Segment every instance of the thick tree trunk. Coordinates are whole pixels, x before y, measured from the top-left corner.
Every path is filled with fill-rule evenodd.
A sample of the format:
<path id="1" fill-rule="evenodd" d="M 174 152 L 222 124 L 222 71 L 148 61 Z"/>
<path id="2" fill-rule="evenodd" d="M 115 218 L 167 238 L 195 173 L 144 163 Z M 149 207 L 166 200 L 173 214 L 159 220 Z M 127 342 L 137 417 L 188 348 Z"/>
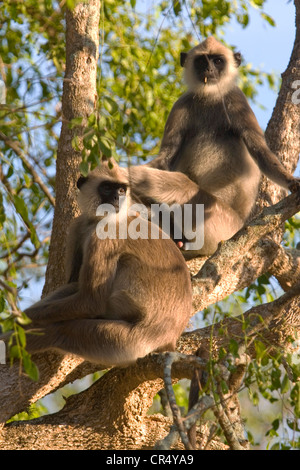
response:
<path id="1" fill-rule="evenodd" d="M 64 264 L 66 237 L 70 223 L 78 213 L 78 208 L 76 200 L 76 184 L 79 174 L 79 165 L 81 161 L 81 154 L 73 148 L 72 143 L 73 138 L 81 135 L 84 127 L 84 120 L 83 126 L 70 129 L 69 124 L 72 119 L 80 117 L 87 118 L 94 112 L 97 94 L 96 87 L 97 64 L 99 53 L 99 28 L 100 0 L 91 0 L 87 2 L 77 4 L 73 10 L 66 10 L 66 70 L 63 89 L 62 104 L 63 119 L 57 154 L 56 177 L 56 204 L 54 216 L 52 233 L 44 294 L 53 290 L 65 282 Z"/>
<path id="2" fill-rule="evenodd" d="M 272 116 L 268 124 L 265 134 L 268 144 L 272 150 L 280 159 L 286 168 L 293 173 L 298 163 L 300 148 L 300 106 L 292 102 L 292 96 L 295 91 L 292 85 L 295 81 L 300 80 L 300 0 L 294 0 L 296 11 L 296 16 L 295 20 L 296 28 L 296 35 L 293 49 L 287 69 L 282 75 L 282 83 L 281 87 Z M 260 196 L 258 200 L 258 207 L 276 202 L 286 194 L 284 190 L 263 178 L 263 183 L 261 186 Z"/>

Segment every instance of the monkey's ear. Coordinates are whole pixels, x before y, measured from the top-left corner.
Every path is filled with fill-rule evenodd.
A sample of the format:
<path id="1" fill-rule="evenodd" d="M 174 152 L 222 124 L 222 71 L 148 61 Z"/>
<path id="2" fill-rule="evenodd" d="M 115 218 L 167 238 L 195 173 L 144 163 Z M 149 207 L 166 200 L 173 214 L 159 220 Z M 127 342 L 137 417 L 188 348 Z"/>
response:
<path id="1" fill-rule="evenodd" d="M 181 52 L 180 55 L 180 63 L 181 67 L 184 67 L 188 53 L 184 52 Z"/>
<path id="2" fill-rule="evenodd" d="M 240 66 L 242 59 L 241 53 L 239 52 L 235 53 L 234 52 L 234 57 L 237 68 L 238 67 Z"/>
<path id="3" fill-rule="evenodd" d="M 88 177 L 80 176 L 77 182 L 77 188 L 80 189 L 84 183 L 88 180 Z"/>

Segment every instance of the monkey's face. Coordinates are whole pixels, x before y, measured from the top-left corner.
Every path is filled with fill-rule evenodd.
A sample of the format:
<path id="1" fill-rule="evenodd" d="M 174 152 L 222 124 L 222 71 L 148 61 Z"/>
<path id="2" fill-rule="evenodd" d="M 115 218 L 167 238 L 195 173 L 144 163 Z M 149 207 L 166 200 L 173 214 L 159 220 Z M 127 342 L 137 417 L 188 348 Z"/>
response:
<path id="1" fill-rule="evenodd" d="M 128 191 L 127 184 L 123 181 L 116 181 L 107 177 L 105 179 L 99 175 L 97 170 L 96 174 L 91 173 L 86 177 L 81 176 L 77 182 L 77 186 L 80 190 L 78 200 L 82 213 L 86 213 L 92 216 L 96 216 L 97 208 L 102 204 L 108 204 L 114 207 L 115 213 L 119 213 L 120 209 L 120 202 L 124 202 L 125 196 L 127 201 Z"/>
<path id="2" fill-rule="evenodd" d="M 108 181 L 102 181 L 98 186 L 98 193 L 100 197 L 101 204 L 111 204 L 115 208 L 117 213 L 119 211 L 120 203 L 120 198 L 126 196 L 127 190 L 127 185 L 123 183 Z"/>
<path id="3" fill-rule="evenodd" d="M 241 55 L 238 53 L 234 53 L 229 49 L 217 41 L 213 38 L 210 38 L 194 48 L 188 53 L 181 53 L 180 59 L 181 65 L 185 67 L 185 78 L 190 90 L 204 96 L 208 96 L 212 99 L 216 100 L 230 90 L 234 86 L 237 75 L 237 68 L 241 62 Z"/>
<path id="4" fill-rule="evenodd" d="M 226 59 L 221 55 L 199 55 L 194 58 L 192 66 L 194 73 L 196 77 L 200 82 L 208 85 L 217 83 L 220 80 L 226 69 Z"/>

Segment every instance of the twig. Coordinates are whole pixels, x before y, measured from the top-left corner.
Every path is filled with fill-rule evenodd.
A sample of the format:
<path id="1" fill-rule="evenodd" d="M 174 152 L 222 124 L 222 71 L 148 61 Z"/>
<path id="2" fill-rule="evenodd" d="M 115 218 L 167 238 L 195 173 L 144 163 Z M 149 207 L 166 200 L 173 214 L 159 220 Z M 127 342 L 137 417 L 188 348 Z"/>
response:
<path id="1" fill-rule="evenodd" d="M 229 414 L 227 406 L 223 400 L 220 395 L 221 403 L 215 405 L 214 409 L 214 413 L 218 420 L 222 428 L 229 445 L 232 450 L 247 450 L 240 443 L 240 441 L 237 435 L 236 430 L 231 421 L 228 415 Z M 245 441 L 245 439 L 242 440 Z"/>
<path id="2" fill-rule="evenodd" d="M 300 283 L 297 283 L 294 287 L 277 299 L 267 304 L 256 306 L 252 308 L 246 313 L 249 318 L 254 317 L 251 321 L 250 327 L 245 332 L 245 337 L 246 341 L 241 344 L 238 349 L 238 353 L 240 357 L 246 353 L 247 349 L 252 344 L 256 337 L 259 332 L 263 329 L 267 328 L 272 321 L 278 317 L 279 317 L 283 310 L 292 302 L 295 297 L 300 296 Z M 250 341 L 246 339 L 250 337 Z"/>
<path id="3" fill-rule="evenodd" d="M 188 413 L 186 417 L 182 419 L 184 423 L 185 428 L 188 429 L 194 425 L 195 423 L 208 409 L 213 407 L 214 401 L 212 397 L 208 396 L 204 396 L 198 401 L 196 405 L 194 405 Z M 156 450 L 169 450 L 177 441 L 180 435 L 177 424 L 173 424 L 170 429 L 169 434 L 162 440 L 157 442 L 154 448 Z"/>
<path id="4" fill-rule="evenodd" d="M 186 355 L 176 352 L 171 352 L 165 355 L 164 379 L 165 387 L 168 398 L 173 416 L 175 424 L 186 449 L 191 450 L 193 449 L 187 435 L 187 431 L 179 408 L 177 405 L 176 400 L 173 389 L 172 384 L 171 368 L 173 363 L 182 361 L 195 364 L 196 367 L 201 368 L 206 368 L 206 361 L 196 356 L 190 356 Z M 172 441 L 173 437 L 175 439 L 174 429 L 172 429 Z"/>
<path id="5" fill-rule="evenodd" d="M 18 244 L 9 251 L 8 251 L 0 256 L 0 259 L 2 259 L 6 258 L 16 252 L 30 236 L 30 235 L 29 231 L 27 231 Z"/>
<path id="6" fill-rule="evenodd" d="M 18 143 L 12 140 L 0 131 L 0 139 L 6 143 L 16 154 L 21 159 L 23 163 L 27 168 L 30 172 L 32 176 L 34 182 L 38 184 L 53 207 L 54 205 L 55 207 L 55 200 L 44 183 L 43 182 L 31 164 L 26 158 L 24 154 L 19 147 Z"/>
<path id="7" fill-rule="evenodd" d="M 1 286 L 6 290 L 12 294 L 13 296 L 17 296 L 17 289 L 14 288 L 5 283 L 4 281 L 0 280 L 0 286 Z"/>
<path id="8" fill-rule="evenodd" d="M 172 385 L 172 379 L 171 372 L 172 364 L 177 358 L 177 353 L 167 353 L 165 357 L 164 380 L 165 387 L 175 423 L 178 429 L 181 438 L 186 450 L 192 450 L 192 447 L 188 438 L 186 429 L 185 428 L 179 407 L 177 405 L 175 396 Z"/>

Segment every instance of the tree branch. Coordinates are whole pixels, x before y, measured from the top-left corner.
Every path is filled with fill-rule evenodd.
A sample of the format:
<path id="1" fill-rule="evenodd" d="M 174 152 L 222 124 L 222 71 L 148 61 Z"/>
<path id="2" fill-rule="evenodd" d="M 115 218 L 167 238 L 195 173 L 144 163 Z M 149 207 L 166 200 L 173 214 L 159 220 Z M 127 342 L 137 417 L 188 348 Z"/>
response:
<path id="1" fill-rule="evenodd" d="M 47 198 L 52 206 L 55 206 L 55 198 L 51 194 L 47 187 L 43 182 L 31 163 L 27 159 L 23 152 L 21 150 L 17 141 L 13 141 L 3 133 L 0 130 L 0 139 L 15 152 L 29 171 L 32 176 L 33 181 L 37 184 L 44 193 Z"/>
<path id="2" fill-rule="evenodd" d="M 271 237 L 283 224 L 285 220 L 289 218 L 300 210 L 300 192 L 291 195 L 272 206 L 264 208 L 261 214 L 253 220 L 233 237 L 229 240 L 222 243 L 217 250 L 205 263 L 197 274 L 193 276 L 194 302 L 195 311 L 202 310 L 209 305 L 221 300 L 226 296 L 249 285 L 255 279 L 260 275 L 268 271 L 269 266 L 275 261 L 279 247 L 273 241 L 264 239 L 266 236 Z"/>
<path id="3" fill-rule="evenodd" d="M 255 219 L 252 224 L 241 231 L 231 240 L 224 242 L 216 254 L 207 261 L 195 279 L 196 287 L 195 310 L 201 309 L 217 300 L 219 300 L 235 290 L 245 282 L 249 285 L 257 276 L 257 271 L 266 272 L 266 266 L 262 262 L 261 251 L 265 249 L 265 255 L 268 254 L 268 259 L 271 263 L 270 248 L 274 243 L 263 242 L 250 250 L 243 260 L 241 255 L 252 243 L 247 238 L 258 240 L 262 234 L 266 233 L 282 223 L 282 219 L 298 208 L 297 203 L 299 195 L 293 194 L 276 205 L 266 209 L 260 218 Z M 35 355 L 34 360 L 40 370 L 41 378 L 39 384 L 34 383 L 25 377 L 19 377 L 19 368 L 17 364 L 12 368 L 8 366 L 1 366 L 0 387 L 2 402 L 0 412 L 0 421 L 4 422 L 10 417 L 38 399 L 58 388 L 59 386 L 93 371 L 97 370 L 96 366 L 88 363 L 83 363 L 82 359 L 64 356 L 54 353 Z M 183 336 L 187 351 L 182 351 L 189 353 L 198 349 L 203 333 L 201 329 L 200 338 L 196 333 L 193 337 L 195 340 L 193 345 L 190 344 L 190 337 Z M 11 403 L 11 390 L 17 382 L 21 385 L 22 393 Z M 243 268 L 246 259 L 250 259 L 249 264 L 252 268 L 245 277 Z M 257 270 L 253 270 L 253 261 L 256 255 Z M 233 319 L 235 329 L 237 321 Z M 274 259 L 277 254 L 274 248 Z"/>
<path id="4" fill-rule="evenodd" d="M 241 316 L 226 318 L 215 325 L 185 333 L 181 336 L 178 347 L 179 351 L 185 354 L 194 354 L 200 346 L 214 356 L 217 355 L 221 347 L 228 348 L 231 339 L 236 340 L 241 346 L 240 354 L 248 353 L 251 357 L 255 357 L 255 350 L 251 346 L 255 338 L 259 335 L 261 341 L 265 341 L 269 345 L 273 345 L 278 348 L 292 350 L 293 346 L 290 341 L 292 336 L 296 340 L 300 333 L 300 311 L 299 307 L 300 283 L 298 283 L 289 291 L 274 301 L 269 303 L 253 307 Z M 243 328 L 247 323 L 247 329 Z"/>
<path id="5" fill-rule="evenodd" d="M 278 246 L 277 254 L 275 259 L 273 263 L 269 268 L 269 273 L 276 277 L 282 288 L 286 291 L 292 287 L 296 283 L 300 277 L 300 251 L 296 249 L 285 248 L 281 246 Z"/>

